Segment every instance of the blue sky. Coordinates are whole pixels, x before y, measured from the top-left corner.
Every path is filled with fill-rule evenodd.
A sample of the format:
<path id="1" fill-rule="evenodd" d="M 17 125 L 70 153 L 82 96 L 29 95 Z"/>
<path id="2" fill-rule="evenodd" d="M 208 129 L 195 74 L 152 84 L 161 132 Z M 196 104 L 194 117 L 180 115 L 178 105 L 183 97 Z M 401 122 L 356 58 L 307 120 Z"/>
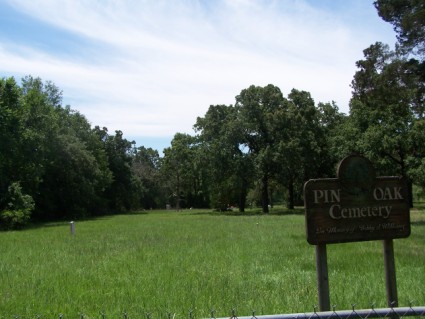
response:
<path id="1" fill-rule="evenodd" d="M 348 113 L 348 103 L 351 96 L 350 83 L 356 70 L 355 62 L 363 58 L 363 50 L 377 41 L 394 46 L 395 35 L 390 24 L 379 18 L 371 0 L 165 0 L 0 0 L 0 77 L 14 76 L 18 81 L 27 74 L 54 82 L 63 92 L 65 104 L 85 115 L 92 125 L 106 126 L 111 133 L 120 129 L 127 139 L 136 141 L 137 146 L 151 147 L 160 151 L 168 145 L 176 132 L 194 134 L 193 127 L 197 117 L 203 117 L 211 104 L 234 104 L 236 94 L 253 84 L 263 86 L 270 83 L 278 86 L 285 96 L 294 88 L 310 92 L 316 103 L 335 101 L 342 112 Z"/>

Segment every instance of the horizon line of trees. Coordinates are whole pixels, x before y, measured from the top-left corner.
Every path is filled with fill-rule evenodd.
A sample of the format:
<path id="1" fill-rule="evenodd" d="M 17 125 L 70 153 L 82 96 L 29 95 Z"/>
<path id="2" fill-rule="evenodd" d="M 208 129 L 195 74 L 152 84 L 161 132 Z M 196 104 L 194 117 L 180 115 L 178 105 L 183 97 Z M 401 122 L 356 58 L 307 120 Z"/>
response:
<path id="1" fill-rule="evenodd" d="M 263 87 L 253 85 L 243 90 L 236 96 L 234 105 L 211 105 L 203 117 L 198 117 L 194 126 L 195 135 L 176 133 L 169 148 L 164 149 L 162 158 L 157 151 L 124 139 L 122 131 L 109 132 L 106 127 L 92 126 L 83 115 L 67 106 L 62 106 L 62 91 L 51 82 L 28 76 L 18 84 L 13 77 L 0 79 L 0 228 L 18 228 L 30 221 L 41 221 L 69 218 L 79 218 L 139 209 L 164 208 L 170 204 L 178 210 L 187 207 L 208 207 L 225 211 L 231 204 L 243 212 L 248 205 L 260 205 L 265 214 L 275 202 L 285 202 L 289 209 L 302 202 L 302 190 L 305 182 L 312 178 L 334 177 L 336 164 L 344 157 L 353 153 L 361 154 L 372 160 L 379 175 L 399 175 L 405 177 L 411 186 L 425 187 L 425 38 L 423 18 L 424 9 L 419 0 L 396 1 L 392 0 L 378 0 L 374 4 L 383 19 L 393 24 L 398 36 L 398 44 L 393 51 L 388 45 L 378 42 L 364 50 L 364 59 L 356 62 L 357 70 L 351 83 L 352 91 L 348 115 L 341 113 L 334 102 L 316 104 L 310 92 L 294 89 L 285 97 L 279 88 L 271 84 Z"/>

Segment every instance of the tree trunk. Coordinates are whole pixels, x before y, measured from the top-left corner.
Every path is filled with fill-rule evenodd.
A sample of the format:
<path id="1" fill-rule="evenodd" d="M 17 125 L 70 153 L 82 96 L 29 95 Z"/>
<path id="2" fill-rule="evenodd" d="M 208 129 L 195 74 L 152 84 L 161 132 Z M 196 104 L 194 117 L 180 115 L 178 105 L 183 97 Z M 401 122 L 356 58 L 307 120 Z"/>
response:
<path id="1" fill-rule="evenodd" d="M 242 179 L 240 192 L 239 195 L 239 212 L 245 212 L 245 208 L 247 192 L 247 181 L 244 179 Z"/>
<path id="2" fill-rule="evenodd" d="M 180 210 L 180 175 L 178 171 L 177 174 L 177 179 L 176 196 L 176 209 L 178 213 Z"/>
<path id="3" fill-rule="evenodd" d="M 288 197 L 289 195 L 287 206 L 288 209 L 294 209 L 294 184 L 293 179 L 294 178 L 290 177 L 288 183 Z"/>
<path id="4" fill-rule="evenodd" d="M 266 175 L 264 175 L 262 179 L 262 187 L 261 191 L 262 197 L 262 209 L 263 213 L 269 213 L 269 205 L 268 186 L 268 176 Z"/>

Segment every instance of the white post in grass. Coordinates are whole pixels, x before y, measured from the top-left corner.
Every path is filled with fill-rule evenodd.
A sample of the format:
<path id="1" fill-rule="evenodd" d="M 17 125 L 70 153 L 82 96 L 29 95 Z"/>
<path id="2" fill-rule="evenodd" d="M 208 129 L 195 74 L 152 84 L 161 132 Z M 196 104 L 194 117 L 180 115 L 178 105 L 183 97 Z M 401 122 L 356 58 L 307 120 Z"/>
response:
<path id="1" fill-rule="evenodd" d="M 74 221 L 71 221 L 70 223 L 70 227 L 71 235 L 74 236 L 75 234 L 75 225 Z"/>

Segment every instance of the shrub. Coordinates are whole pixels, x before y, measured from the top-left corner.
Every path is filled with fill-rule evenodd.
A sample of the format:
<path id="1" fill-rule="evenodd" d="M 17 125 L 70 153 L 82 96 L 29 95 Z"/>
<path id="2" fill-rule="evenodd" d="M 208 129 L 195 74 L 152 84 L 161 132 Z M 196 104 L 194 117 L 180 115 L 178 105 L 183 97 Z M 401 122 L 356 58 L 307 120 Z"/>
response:
<path id="1" fill-rule="evenodd" d="M 17 229 L 22 227 L 28 223 L 31 217 L 31 213 L 35 206 L 32 197 L 29 195 L 22 193 L 22 189 L 19 182 L 15 182 L 10 185 L 8 189 L 7 200 L 8 201 L 6 209 L 0 212 L 1 226 L 4 229 Z"/>
<path id="2" fill-rule="evenodd" d="M 31 213 L 30 211 L 26 210 L 5 210 L 1 212 L 2 227 L 6 229 L 18 229 L 27 224 L 30 219 Z"/>

